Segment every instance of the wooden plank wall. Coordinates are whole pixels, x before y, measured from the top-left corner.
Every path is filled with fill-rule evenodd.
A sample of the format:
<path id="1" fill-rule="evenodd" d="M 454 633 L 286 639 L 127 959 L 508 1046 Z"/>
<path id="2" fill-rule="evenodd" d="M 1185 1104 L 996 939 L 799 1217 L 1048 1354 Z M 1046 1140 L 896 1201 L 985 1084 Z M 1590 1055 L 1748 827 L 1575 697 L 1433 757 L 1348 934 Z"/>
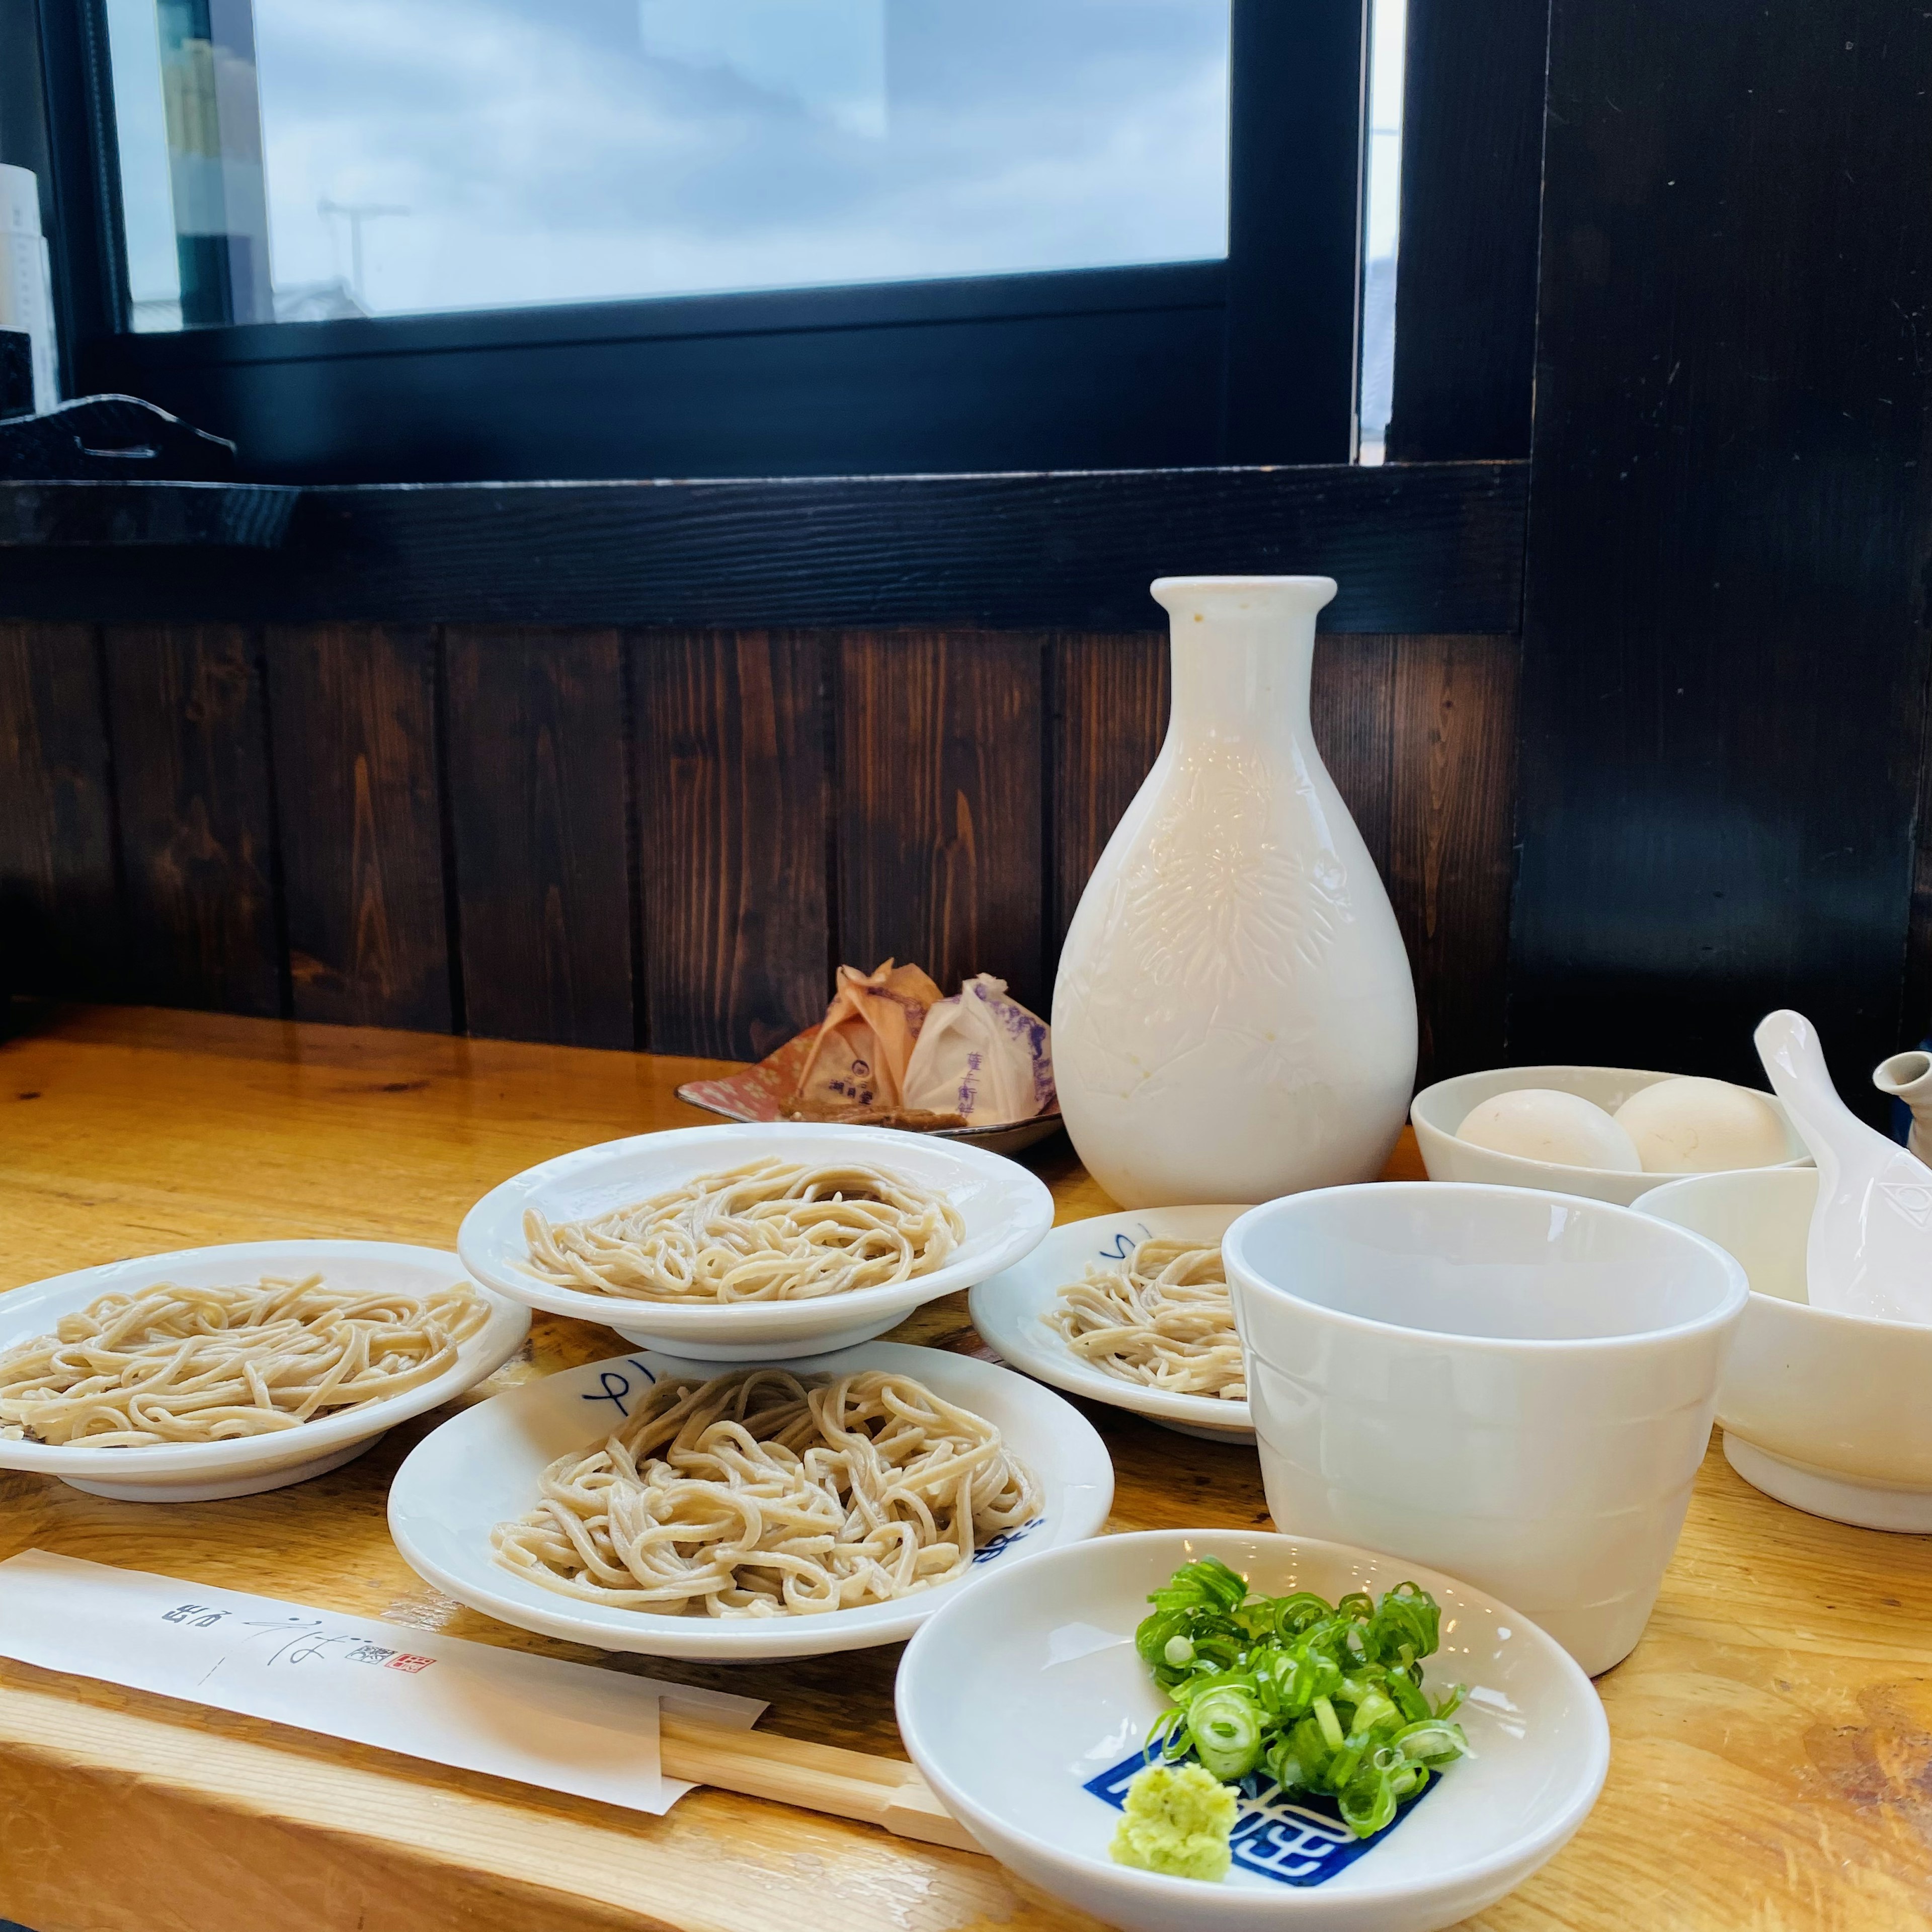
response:
<path id="1" fill-rule="evenodd" d="M 1062 935 L 1093 862 L 1158 748 L 1167 710 L 1166 641 L 1161 635 L 967 632 L 692 632 L 335 624 L 282 627 L 0 626 L 0 898 L 11 989 L 658 1051 L 752 1058 L 818 1016 L 837 962 L 915 958 L 949 986 L 974 970 L 995 971 L 1044 1011 Z M 1418 971 L 1426 1076 L 1499 1061 L 1513 831 L 1517 641 L 1512 637 L 1333 635 L 1318 644 L 1314 705 L 1318 740 L 1390 886 Z"/>

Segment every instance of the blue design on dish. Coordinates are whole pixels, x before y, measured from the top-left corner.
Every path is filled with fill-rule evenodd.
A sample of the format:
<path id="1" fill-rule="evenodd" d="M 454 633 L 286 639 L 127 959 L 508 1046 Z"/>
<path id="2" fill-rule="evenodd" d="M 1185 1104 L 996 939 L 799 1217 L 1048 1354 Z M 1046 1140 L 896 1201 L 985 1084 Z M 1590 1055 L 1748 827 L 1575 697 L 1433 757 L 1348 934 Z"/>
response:
<path id="1" fill-rule="evenodd" d="M 1251 1773 L 1235 1786 L 1243 1800 L 1229 1842 L 1234 1867 L 1287 1884 L 1305 1888 L 1318 1885 L 1336 1876 L 1396 1829 L 1439 1780 L 1432 1777 L 1421 1792 L 1403 1804 L 1390 1823 L 1370 1838 L 1358 1838 L 1343 1822 L 1333 1798 L 1306 1796 L 1287 1800 L 1274 1780 L 1259 1772 Z M 1148 1760 L 1138 1750 L 1085 1784 L 1084 1789 L 1117 1810 L 1124 1809 L 1126 1786 Z"/>
<path id="2" fill-rule="evenodd" d="M 1010 1529 L 998 1532 L 985 1544 L 976 1549 L 970 1561 L 975 1566 L 992 1561 L 1043 1525 L 1046 1519 L 1042 1514 Z"/>

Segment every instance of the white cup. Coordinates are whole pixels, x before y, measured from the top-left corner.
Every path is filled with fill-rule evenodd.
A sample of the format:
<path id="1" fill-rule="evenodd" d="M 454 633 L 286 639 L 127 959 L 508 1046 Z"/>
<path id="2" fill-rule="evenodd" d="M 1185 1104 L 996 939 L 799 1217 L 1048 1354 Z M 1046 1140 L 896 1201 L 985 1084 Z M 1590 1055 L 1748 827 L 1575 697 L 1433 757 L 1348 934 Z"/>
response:
<path id="1" fill-rule="evenodd" d="M 1720 1372 L 1749 1298 L 1744 1269 L 1714 1242 L 1618 1204 L 1520 1188 L 1455 1183 L 1375 1184 L 1308 1192 L 1252 1208 L 1229 1227 L 1223 1245 L 1270 1511 L 1282 1532 L 1363 1545 L 1466 1579 L 1545 1628 L 1593 1676 L 1622 1661 L 1640 1637 L 1679 1533 L 1712 1426 Z"/>

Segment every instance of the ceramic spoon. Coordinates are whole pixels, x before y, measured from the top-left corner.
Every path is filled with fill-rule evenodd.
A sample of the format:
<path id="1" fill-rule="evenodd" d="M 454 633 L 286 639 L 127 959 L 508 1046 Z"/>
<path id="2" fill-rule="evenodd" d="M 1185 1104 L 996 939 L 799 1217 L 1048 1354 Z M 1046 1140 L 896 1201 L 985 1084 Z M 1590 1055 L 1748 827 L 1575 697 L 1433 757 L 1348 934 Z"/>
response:
<path id="1" fill-rule="evenodd" d="M 1814 1030 L 1803 1016 L 1786 1009 L 1767 1016 L 1754 1036 L 1766 1072 L 1816 1162 L 1818 1193 L 1808 1240 L 1808 1299 L 1814 1308 L 1869 1318 L 1932 1324 L 1932 1168 L 1856 1118 L 1838 1095 Z"/>

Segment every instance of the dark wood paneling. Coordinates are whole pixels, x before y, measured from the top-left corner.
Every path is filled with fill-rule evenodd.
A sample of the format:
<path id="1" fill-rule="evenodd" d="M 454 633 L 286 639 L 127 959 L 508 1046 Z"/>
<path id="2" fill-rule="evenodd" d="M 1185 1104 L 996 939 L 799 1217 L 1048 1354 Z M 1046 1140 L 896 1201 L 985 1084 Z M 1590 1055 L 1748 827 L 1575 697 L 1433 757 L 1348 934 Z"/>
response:
<path id="1" fill-rule="evenodd" d="M 45 549 L 113 549 L 117 570 L 125 566 L 138 580 L 150 560 L 129 553 L 142 547 L 172 546 L 200 553 L 173 562 L 207 574 L 228 569 L 234 549 L 273 550 L 284 541 L 299 492 L 290 488 L 215 482 L 114 481 L 22 482 L 0 479 L 0 554 Z M 76 587 L 86 562 L 74 560 Z M 8 554 L 10 573 L 22 558 Z"/>
<path id="2" fill-rule="evenodd" d="M 1318 638 L 1313 662 L 1310 695 L 1311 721 L 1318 747 L 1384 880 L 1389 872 L 1394 667 L 1398 654 L 1412 647 L 1414 640 L 1373 635 Z"/>
<path id="3" fill-rule="evenodd" d="M 268 640 L 272 749 L 281 838 L 295 1017 L 447 1031 L 453 1022 L 438 788 L 434 634 L 422 628 L 332 626 L 272 629 Z"/>
<path id="4" fill-rule="evenodd" d="M 466 1025 L 472 1034 L 616 1048 L 635 1045 L 621 644 L 616 632 L 454 628 L 445 635 L 448 809 Z"/>
<path id="5" fill-rule="evenodd" d="M 218 569 L 194 548 L 124 548 L 107 571 L 83 547 L 10 551 L 0 580 L 0 615 L 22 617 L 653 624 L 673 626 L 1132 629 L 1159 621 L 1147 586 L 1162 573 L 1322 572 L 1342 586 L 1322 621 L 1335 631 L 1514 631 L 1519 623 L 1527 476 L 1523 465 L 1470 464 L 799 478 L 745 482 L 537 485 L 409 485 L 304 490 L 279 550 L 224 551 Z"/>
<path id="6" fill-rule="evenodd" d="M 1016 998 L 1040 1011 L 1052 991 L 1042 952 L 1044 887 L 1042 800 L 1042 668 L 1048 641 L 1025 634 L 847 635 L 838 641 L 838 949 L 844 961 L 869 969 L 889 956 L 919 963 L 950 994 L 964 976 L 987 970 L 1007 981 Z"/>
<path id="7" fill-rule="evenodd" d="M 1908 924 L 1907 950 L 1900 1034 L 1901 1047 L 1932 1035 L 1932 692 L 1928 692 L 1928 700 L 1923 712 L 1913 870 Z"/>
<path id="8" fill-rule="evenodd" d="M 1408 0 L 1393 406 L 1386 442 L 1391 461 L 1521 458 L 1529 452 L 1544 93 L 1550 0 Z"/>
<path id="9" fill-rule="evenodd" d="M 0 626 L 0 990 L 101 997 L 116 992 L 123 962 L 123 932 L 114 848 L 110 763 L 96 635 L 84 625 Z"/>
<path id="10" fill-rule="evenodd" d="M 1405 638 L 1393 656 L 1391 779 L 1388 794 L 1388 857 L 1384 868 L 1411 956 L 1421 1023 L 1418 1084 L 1502 1063 L 1504 1057 L 1504 993 L 1513 863 L 1519 640 L 1508 637 Z"/>
<path id="11" fill-rule="evenodd" d="M 141 999 L 154 1003 L 268 1016 L 282 1012 L 284 976 L 274 894 L 274 824 L 262 662 L 256 638 L 239 626 L 124 627 L 106 636 L 106 680 L 125 883 L 130 986 Z"/>
<path id="12" fill-rule="evenodd" d="M 1924 1024 L 1900 1013 L 1928 661 L 1924 591 L 1932 553 L 1925 457 L 1932 435 L 1932 202 L 1922 185 L 1932 175 L 1932 14 L 1871 0 L 1733 14 L 1660 0 L 1558 0 L 1552 26 L 1522 706 L 1522 854 L 1512 947 L 1511 1057 L 1651 1064 L 1757 1078 L 1750 1028 L 1768 1007 L 1795 1005 L 1816 1021 L 1846 1098 L 1874 1106 L 1870 1066 Z"/>
<path id="13" fill-rule="evenodd" d="M 631 644 L 649 1042 L 653 1051 L 757 1058 L 821 1014 L 831 990 L 826 875 L 828 797 L 824 694 L 824 644 L 818 638 L 749 633 L 638 636 Z"/>
<path id="14" fill-rule="evenodd" d="M 1170 700 L 1168 639 L 1162 632 L 1113 636 L 1071 635 L 1054 639 L 1049 661 L 1049 686 L 1054 698 L 1048 785 L 1052 801 L 1052 904 L 1048 925 L 1056 954 L 1088 880 L 1114 828 L 1150 768 L 1166 731 Z"/>

